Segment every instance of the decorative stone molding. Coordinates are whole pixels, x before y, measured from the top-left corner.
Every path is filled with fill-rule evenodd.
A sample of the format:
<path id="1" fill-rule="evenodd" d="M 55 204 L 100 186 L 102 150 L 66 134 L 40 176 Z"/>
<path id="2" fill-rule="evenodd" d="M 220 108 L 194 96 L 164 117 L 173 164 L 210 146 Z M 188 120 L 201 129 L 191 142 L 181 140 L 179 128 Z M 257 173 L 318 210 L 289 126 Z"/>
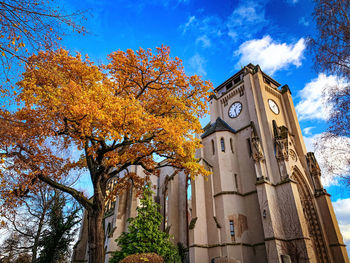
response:
<path id="1" fill-rule="evenodd" d="M 288 157 L 289 157 L 288 153 L 289 137 L 288 128 L 284 126 L 283 125 L 278 127 L 275 120 L 273 120 L 273 124 L 274 138 L 275 143 L 276 157 L 278 161 L 288 161 Z"/>
<path id="2" fill-rule="evenodd" d="M 192 218 L 191 222 L 190 220 L 189 228 L 190 230 L 194 229 L 196 222 L 198 218 L 199 217 L 194 217 L 196 218 Z"/>
<path id="3" fill-rule="evenodd" d="M 321 171 L 317 161 L 315 157 L 313 152 L 308 152 L 306 156 L 306 158 L 308 166 L 309 171 L 312 176 L 321 176 Z"/>
<path id="4" fill-rule="evenodd" d="M 242 85 L 234 88 L 220 100 L 221 104 L 224 104 L 224 106 L 227 106 L 228 102 L 229 99 L 233 97 L 237 94 L 239 93 L 241 97 L 244 93 L 244 85 Z"/>
<path id="5" fill-rule="evenodd" d="M 257 134 L 254 123 L 252 121 L 251 123 L 251 142 L 253 147 L 252 148 L 252 159 L 253 157 L 254 161 L 259 162 L 263 160 L 264 160 L 264 155 L 261 144 L 259 136 Z"/>
<path id="6" fill-rule="evenodd" d="M 294 150 L 293 149 L 289 149 L 289 155 L 292 160 L 296 162 L 297 160 L 297 156 Z"/>
<path id="7" fill-rule="evenodd" d="M 265 90 L 274 96 L 278 98 L 281 98 L 281 96 L 280 92 L 266 85 L 265 86 Z"/>
<path id="8" fill-rule="evenodd" d="M 321 171 L 317 161 L 315 157 L 313 152 L 308 152 L 306 156 L 307 163 L 309 172 L 310 172 L 314 184 L 315 192 L 315 196 L 318 196 L 323 194 L 326 193 L 326 192 L 323 187 L 320 179 L 321 173 Z"/>
<path id="9" fill-rule="evenodd" d="M 217 228 L 221 229 L 219 228 L 221 228 L 220 222 L 219 224 L 218 220 L 216 216 L 213 216 L 213 218 L 216 224 Z"/>

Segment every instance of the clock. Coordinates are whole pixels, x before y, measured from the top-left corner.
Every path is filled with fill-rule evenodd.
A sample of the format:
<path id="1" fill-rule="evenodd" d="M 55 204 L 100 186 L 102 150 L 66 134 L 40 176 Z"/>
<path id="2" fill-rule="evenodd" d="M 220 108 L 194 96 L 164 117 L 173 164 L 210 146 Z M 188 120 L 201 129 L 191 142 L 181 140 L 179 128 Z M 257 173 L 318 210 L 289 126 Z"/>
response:
<path id="1" fill-rule="evenodd" d="M 228 111 L 228 113 L 229 117 L 234 118 L 238 117 L 242 110 L 242 104 L 239 102 L 234 102 L 230 107 Z"/>
<path id="2" fill-rule="evenodd" d="M 273 113 L 278 114 L 279 114 L 279 108 L 276 103 L 276 102 L 271 99 L 268 99 L 268 103 L 270 108 Z"/>

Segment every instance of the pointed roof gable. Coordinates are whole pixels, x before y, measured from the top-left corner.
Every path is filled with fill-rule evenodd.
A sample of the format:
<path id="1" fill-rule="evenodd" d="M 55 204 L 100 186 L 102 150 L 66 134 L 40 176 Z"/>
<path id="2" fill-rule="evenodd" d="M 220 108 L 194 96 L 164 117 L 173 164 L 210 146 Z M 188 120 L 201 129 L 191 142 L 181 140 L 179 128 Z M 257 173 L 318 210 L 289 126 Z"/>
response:
<path id="1" fill-rule="evenodd" d="M 201 136 L 202 139 L 212 134 L 213 133 L 220 131 L 228 131 L 234 133 L 236 133 L 236 131 L 229 126 L 226 122 L 219 117 L 218 117 L 214 123 L 210 125 L 208 125 L 204 128 L 204 132 Z"/>

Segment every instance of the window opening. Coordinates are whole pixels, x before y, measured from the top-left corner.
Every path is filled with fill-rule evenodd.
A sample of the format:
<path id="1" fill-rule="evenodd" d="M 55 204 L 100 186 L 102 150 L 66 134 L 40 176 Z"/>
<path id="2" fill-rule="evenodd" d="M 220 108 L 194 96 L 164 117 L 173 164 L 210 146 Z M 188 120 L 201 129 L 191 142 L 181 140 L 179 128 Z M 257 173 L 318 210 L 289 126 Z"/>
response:
<path id="1" fill-rule="evenodd" d="M 221 144 L 221 148 L 222 152 L 225 152 L 225 145 L 224 138 L 221 138 L 220 142 Z"/>
<path id="2" fill-rule="evenodd" d="M 187 200 L 191 200 L 192 190 L 191 181 L 190 177 L 187 182 Z"/>
<path id="3" fill-rule="evenodd" d="M 233 148 L 232 138 L 230 138 L 230 144 L 231 152 L 234 153 Z"/>
<path id="4" fill-rule="evenodd" d="M 231 220 L 229 221 L 230 227 L 230 232 L 231 236 L 235 236 L 234 225 L 234 224 L 233 220 Z"/>
<path id="5" fill-rule="evenodd" d="M 167 194 L 165 201 L 165 228 L 167 228 L 169 224 L 169 217 L 168 213 L 169 199 Z"/>
<path id="6" fill-rule="evenodd" d="M 106 232 L 106 237 L 108 237 L 111 231 L 111 224 L 109 221 Z"/>
<path id="7" fill-rule="evenodd" d="M 247 139 L 247 143 L 248 149 L 249 157 L 252 157 L 252 150 L 250 138 Z"/>
<path id="8" fill-rule="evenodd" d="M 211 140 L 212 148 L 212 152 L 214 156 L 215 153 L 215 147 L 214 142 L 215 141 Z"/>
<path id="9" fill-rule="evenodd" d="M 241 80 L 241 76 L 239 76 L 234 79 L 234 84 L 236 84 L 240 82 Z"/>
<path id="10" fill-rule="evenodd" d="M 234 174 L 235 185 L 238 192 L 238 183 L 237 174 Z"/>

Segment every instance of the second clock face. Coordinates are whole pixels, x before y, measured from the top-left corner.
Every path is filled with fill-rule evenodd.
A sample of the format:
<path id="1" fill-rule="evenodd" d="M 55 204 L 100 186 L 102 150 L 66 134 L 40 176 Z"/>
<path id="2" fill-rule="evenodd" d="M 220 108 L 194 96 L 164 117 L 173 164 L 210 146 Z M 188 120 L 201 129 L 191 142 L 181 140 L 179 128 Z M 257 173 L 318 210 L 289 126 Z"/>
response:
<path id="1" fill-rule="evenodd" d="M 268 103 L 270 108 L 272 112 L 276 113 L 274 114 L 279 114 L 279 108 L 276 103 L 276 102 L 270 99 L 269 98 Z"/>
<path id="2" fill-rule="evenodd" d="M 234 102 L 230 107 L 228 113 L 229 117 L 234 118 L 238 117 L 239 113 L 240 114 L 242 110 L 242 104 L 239 102 Z"/>

